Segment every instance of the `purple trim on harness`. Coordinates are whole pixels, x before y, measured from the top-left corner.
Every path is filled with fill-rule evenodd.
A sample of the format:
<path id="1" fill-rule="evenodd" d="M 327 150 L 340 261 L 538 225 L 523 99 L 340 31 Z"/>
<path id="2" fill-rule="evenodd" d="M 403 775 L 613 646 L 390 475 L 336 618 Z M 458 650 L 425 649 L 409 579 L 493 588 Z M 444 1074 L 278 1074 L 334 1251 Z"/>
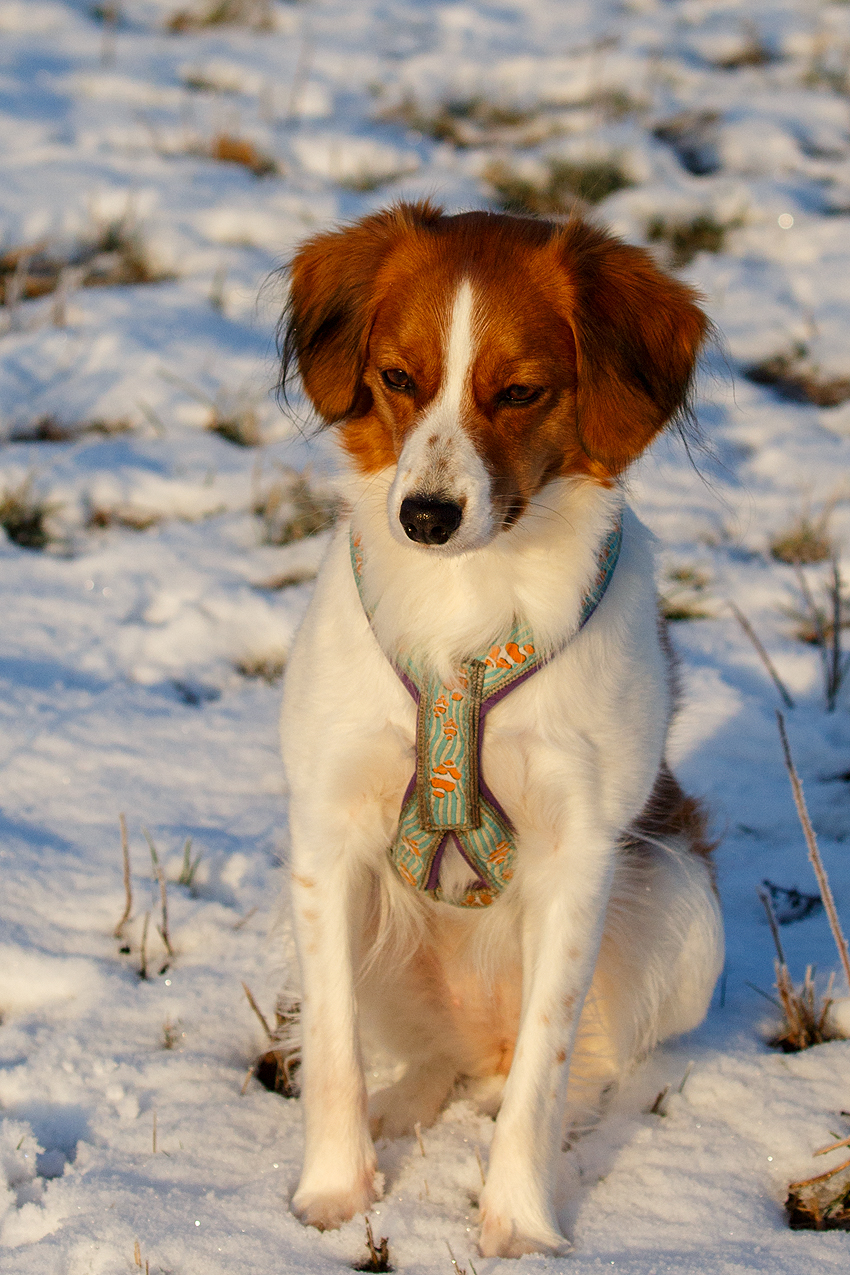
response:
<path id="1" fill-rule="evenodd" d="M 425 884 L 425 889 L 428 891 L 436 890 L 438 886 L 441 867 L 443 857 L 447 843 L 451 834 L 446 833 L 436 848 L 429 871 L 428 877 Z M 414 787 L 415 785 L 415 774 L 414 776 Z"/>
<path id="2" fill-rule="evenodd" d="M 493 706 L 499 702 L 519 685 L 539 671 L 551 660 L 552 656 L 548 656 L 545 660 L 541 660 L 530 668 L 519 674 L 514 678 L 506 683 L 498 690 L 480 703 L 481 717 L 483 719 Z"/>
<path id="3" fill-rule="evenodd" d="M 418 706 L 420 699 L 420 690 L 408 675 L 400 669 L 397 665 L 393 664 L 394 670 L 402 683 Z"/>

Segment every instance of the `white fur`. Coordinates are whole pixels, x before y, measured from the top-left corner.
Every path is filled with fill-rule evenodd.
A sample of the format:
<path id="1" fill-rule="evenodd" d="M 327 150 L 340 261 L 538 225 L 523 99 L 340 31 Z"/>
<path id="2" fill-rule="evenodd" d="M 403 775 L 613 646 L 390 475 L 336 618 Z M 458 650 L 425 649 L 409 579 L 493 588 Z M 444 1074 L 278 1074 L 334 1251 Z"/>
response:
<path id="1" fill-rule="evenodd" d="M 389 523 L 393 536 L 407 548 L 409 544 L 399 519 L 401 503 L 407 496 L 436 497 L 459 504 L 463 510 L 462 524 L 445 546 L 429 546 L 420 552 L 452 557 L 479 548 L 489 542 L 499 529 L 490 501 L 490 479 L 482 460 L 462 425 L 464 403 L 470 393 L 470 379 L 476 348 L 474 320 L 474 294 L 470 284 L 464 281 L 458 288 L 452 307 L 443 378 L 439 393 L 405 441 L 388 497 Z"/>
<path id="2" fill-rule="evenodd" d="M 497 705 L 486 718 L 482 763 L 485 777 L 517 827 L 517 873 L 502 898 L 482 911 L 436 903 L 401 882 L 386 853 L 414 764 L 415 706 L 389 663 L 397 651 L 413 649 L 448 682 L 460 661 L 506 634 L 516 613 L 529 622 L 539 643 L 553 651 L 576 629 L 582 596 L 595 572 L 597 555 L 622 496 L 583 478 L 550 482 L 511 530 L 482 534 L 480 521 L 469 551 L 426 552 L 397 534 L 399 500 L 429 481 L 428 437 L 454 441 L 453 497 L 462 491 L 473 508 L 479 480 L 458 418 L 474 347 L 471 297 L 461 289 L 453 307 L 449 356 L 441 394 L 405 446 L 397 469 L 350 482 L 351 519 L 340 522 L 288 665 L 282 719 L 283 752 L 291 791 L 292 889 L 303 986 L 303 1094 L 306 1128 L 305 1162 L 292 1208 L 306 1222 L 328 1228 L 369 1207 L 381 1189 L 370 1128 L 391 1137 L 433 1120 L 456 1083 L 499 1112 L 481 1204 L 483 1254 L 513 1257 L 527 1251 L 561 1252 L 567 1247 L 551 1200 L 566 1111 L 586 1110 L 618 1075 L 661 1037 L 693 1027 L 704 1014 L 722 959 L 719 912 L 704 863 L 683 844 L 669 844 L 637 859 L 618 850 L 618 837 L 644 806 L 661 763 L 672 703 L 658 632 L 650 535 L 625 508 L 621 556 L 607 592 L 589 623 L 547 666 Z M 367 1101 L 360 1047 L 373 1038 L 408 1066 L 399 1084 Z M 370 629 L 348 560 L 350 526 L 362 543 L 364 594 L 375 610 Z"/>

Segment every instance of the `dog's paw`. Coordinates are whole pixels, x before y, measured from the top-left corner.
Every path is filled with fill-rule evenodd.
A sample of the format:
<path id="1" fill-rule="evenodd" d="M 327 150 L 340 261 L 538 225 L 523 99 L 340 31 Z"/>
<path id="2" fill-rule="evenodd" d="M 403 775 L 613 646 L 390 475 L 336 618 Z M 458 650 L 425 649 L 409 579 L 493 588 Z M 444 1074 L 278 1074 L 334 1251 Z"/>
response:
<path id="1" fill-rule="evenodd" d="M 374 1202 L 382 1197 L 383 1175 L 374 1171 L 365 1172 L 355 1185 L 346 1189 L 336 1189 L 326 1186 L 316 1189 L 304 1184 L 300 1185 L 292 1200 L 292 1212 L 305 1225 L 313 1226 L 322 1231 L 336 1229 L 359 1213 L 366 1213 Z"/>
<path id="2" fill-rule="evenodd" d="M 418 1069 L 395 1084 L 372 1095 L 369 1100 L 369 1126 L 373 1139 L 384 1138 L 393 1139 L 414 1134 L 417 1125 L 427 1128 L 434 1124 L 449 1093 L 454 1080 L 453 1071 L 439 1069 L 435 1066 L 429 1074 L 423 1069 Z"/>
<path id="3" fill-rule="evenodd" d="M 485 1210 L 483 1214 L 479 1248 L 483 1257 L 517 1258 L 526 1254 L 537 1253 L 554 1256 L 564 1255 L 572 1251 L 572 1245 L 558 1230 L 550 1226 L 526 1227 L 507 1213 Z"/>

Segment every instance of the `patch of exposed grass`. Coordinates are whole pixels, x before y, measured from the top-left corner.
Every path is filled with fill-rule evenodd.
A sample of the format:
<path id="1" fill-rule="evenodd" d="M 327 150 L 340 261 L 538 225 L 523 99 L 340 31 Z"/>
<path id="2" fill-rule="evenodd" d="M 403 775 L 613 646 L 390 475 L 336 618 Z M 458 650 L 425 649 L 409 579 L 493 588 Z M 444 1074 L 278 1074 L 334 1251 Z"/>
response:
<path id="1" fill-rule="evenodd" d="M 263 177 L 278 174 L 280 170 L 277 161 L 270 156 L 262 152 L 249 140 L 232 134 L 218 133 L 212 140 L 209 153 L 213 159 L 220 162 L 236 164 L 245 168 L 258 177 Z"/>
<path id="2" fill-rule="evenodd" d="M 703 112 L 687 111 L 679 114 L 657 125 L 653 131 L 655 137 L 671 146 L 683 167 L 695 176 L 711 175 L 721 167 L 717 146 L 716 131 L 719 118 L 717 112 Z"/>
<path id="3" fill-rule="evenodd" d="M 790 526 L 772 538 L 770 542 L 770 554 L 776 560 L 790 565 L 811 564 L 826 561 L 834 555 L 834 547 L 827 531 L 829 516 L 832 511 L 829 507 L 818 519 L 813 519 L 810 514 L 804 513 L 794 520 Z"/>
<path id="4" fill-rule="evenodd" d="M 744 68 L 763 67 L 779 60 L 777 52 L 765 40 L 752 23 L 744 23 L 742 43 L 736 51 L 716 61 L 715 65 L 720 69 L 732 71 Z"/>
<path id="5" fill-rule="evenodd" d="M 236 661 L 234 667 L 244 677 L 250 680 L 262 680 L 272 685 L 280 681 L 285 670 L 287 656 L 279 651 L 255 655 L 247 655 Z"/>
<path id="6" fill-rule="evenodd" d="M 167 30 L 174 33 L 183 33 L 220 25 L 239 25 L 262 31 L 274 30 L 274 20 L 271 0 L 210 0 L 204 5 L 198 5 L 193 8 L 177 10 L 165 23 Z"/>
<path id="7" fill-rule="evenodd" d="M 579 105 L 596 109 L 607 119 L 616 120 L 621 120 L 638 113 L 646 109 L 646 102 L 633 96 L 623 88 L 608 88 L 599 90 L 592 94 Z"/>
<path id="8" fill-rule="evenodd" d="M 745 377 L 754 383 L 769 386 L 783 399 L 794 402 L 808 403 L 825 408 L 839 406 L 850 398 L 850 377 L 825 375 L 810 359 L 808 348 L 802 344 L 797 344 L 790 353 L 780 353 L 743 369 Z"/>
<path id="9" fill-rule="evenodd" d="M 174 1022 L 170 1019 L 166 1019 L 162 1029 L 161 1047 L 168 1052 L 174 1050 L 178 1047 L 182 1034 L 179 1030 L 179 1022 Z"/>
<path id="10" fill-rule="evenodd" d="M 446 142 L 460 149 L 491 144 L 500 141 L 512 140 L 522 145 L 541 140 L 549 130 L 542 120 L 539 107 L 527 108 L 491 100 L 479 95 L 466 98 L 449 99 L 431 108 L 423 107 L 410 96 L 395 105 L 385 108 L 378 117 L 381 122 L 400 125 L 438 142 Z"/>
<path id="11" fill-rule="evenodd" d="M 163 521 L 163 515 L 154 511 L 125 506 L 112 507 L 101 505 L 95 505 L 90 508 L 86 521 L 86 526 L 91 529 L 102 529 L 118 527 L 139 532 L 145 531 Z"/>
<path id="12" fill-rule="evenodd" d="M 159 269 L 153 261 L 139 232 L 125 217 L 110 223 L 93 239 L 63 253 L 53 252 L 43 243 L 9 249 L 0 256 L 0 305 L 11 307 L 21 301 L 43 297 L 65 288 L 149 284 L 173 279 L 174 275 Z"/>
<path id="13" fill-rule="evenodd" d="M 219 395 L 211 409 L 210 416 L 205 428 L 237 446 L 244 447 L 255 447 L 262 444 L 263 438 L 257 411 L 254 403 L 238 396 L 234 398 L 226 395 Z"/>
<path id="14" fill-rule="evenodd" d="M 821 996 L 816 988 L 812 965 L 807 966 L 803 985 L 798 989 L 793 984 L 786 961 L 771 897 L 765 890 L 759 890 L 759 897 L 764 907 L 776 949 L 775 972 L 779 1005 L 784 1017 L 782 1027 L 769 1043 L 785 1052 L 798 1052 L 817 1044 L 844 1037 L 831 1020 L 832 990 L 835 975 L 830 976 L 825 995 Z M 840 924 L 828 876 L 821 857 L 816 837 L 807 808 L 802 786 L 791 752 L 783 715 L 777 711 L 777 721 L 784 758 L 798 815 L 817 882 L 821 901 L 826 912 L 845 978 L 850 986 L 850 952 Z"/>
<path id="15" fill-rule="evenodd" d="M 689 264 L 700 251 L 715 253 L 723 251 L 726 235 L 729 230 L 740 226 L 741 222 L 737 219 L 727 222 L 720 222 L 711 213 L 701 213 L 689 219 L 676 220 L 658 216 L 651 219 L 647 226 L 647 237 L 650 242 L 664 244 L 668 251 L 672 268 L 679 269 Z"/>
<path id="16" fill-rule="evenodd" d="M 343 189 L 358 193 L 370 193 L 404 177 L 409 176 L 409 170 L 385 171 L 363 169 L 356 174 L 340 180 L 338 184 Z"/>
<path id="17" fill-rule="evenodd" d="M 253 513 L 262 520 L 264 544 L 285 545 L 330 528 L 334 523 L 338 510 L 338 498 L 328 490 L 315 486 L 308 471 L 301 472 L 279 466 L 272 481 L 254 497 Z"/>
<path id="18" fill-rule="evenodd" d="M 9 441 L 15 443 L 57 443 L 72 442 L 86 435 L 108 437 L 133 431 L 134 426 L 132 422 L 125 418 L 107 419 L 97 418 L 90 421 L 67 423 L 52 415 L 44 415 L 28 423 L 14 427 L 9 436 Z"/>
<path id="19" fill-rule="evenodd" d="M 818 647 L 823 675 L 827 711 L 833 711 L 844 681 L 850 670 L 850 656 L 842 651 L 842 638 L 844 629 L 850 626 L 850 602 L 844 588 L 838 556 L 832 558 L 830 578 L 823 593 L 825 605 L 816 598 L 801 564 L 794 564 L 804 609 L 791 608 L 786 611 L 797 623 L 795 636 Z"/>
<path id="20" fill-rule="evenodd" d="M 362 1261 L 353 1264 L 352 1269 L 361 1272 L 391 1272 L 395 1269 L 390 1263 L 388 1244 L 388 1237 L 382 1237 L 375 1243 L 370 1221 L 367 1216 L 365 1220 L 367 1255 Z"/>
<path id="21" fill-rule="evenodd" d="M 669 586 L 660 596 L 659 603 L 662 615 L 667 621 L 678 622 L 700 619 L 712 618 L 712 612 L 706 608 L 705 592 L 710 582 L 710 577 L 705 573 L 691 566 L 683 566 L 670 569 L 665 575 Z"/>
<path id="22" fill-rule="evenodd" d="M 0 524 L 10 540 L 22 547 L 33 550 L 43 550 L 54 540 L 46 524 L 49 515 L 57 509 L 56 503 L 50 501 L 37 491 L 30 474 L 15 487 L 7 487 L 0 497 Z"/>
<path id="23" fill-rule="evenodd" d="M 792 606 L 785 607 L 784 612 L 794 623 L 791 636 L 808 645 L 822 646 L 824 642 L 828 643 L 833 639 L 834 629 L 832 617 L 826 606 L 817 605 L 813 611 L 807 607 L 805 610 Z M 842 613 L 841 626 L 842 630 L 850 628 L 850 608 L 846 599 L 842 599 Z"/>
<path id="24" fill-rule="evenodd" d="M 88 12 L 91 19 L 104 25 L 114 27 L 120 24 L 123 20 L 122 3 L 103 3 L 91 5 Z"/>
<path id="25" fill-rule="evenodd" d="M 806 1229 L 818 1231 L 835 1230 L 850 1231 L 850 1160 L 846 1160 L 833 1168 L 808 1179 L 790 1183 L 785 1208 L 789 1227 L 795 1230 Z M 821 1149 L 817 1154 L 847 1146 L 847 1139 L 840 1140 L 832 1147 Z"/>
<path id="26" fill-rule="evenodd" d="M 195 877 L 203 856 L 200 851 L 196 856 L 192 857 L 192 838 L 188 836 L 184 844 L 181 869 L 177 879 L 177 883 L 190 889 L 194 893 Z"/>
<path id="27" fill-rule="evenodd" d="M 268 591 L 277 591 L 311 581 L 316 578 L 316 570 L 309 568 L 294 570 L 270 577 L 264 580 L 255 583 L 251 586 L 257 590 Z"/>
<path id="28" fill-rule="evenodd" d="M 498 161 L 488 166 L 483 177 L 493 190 L 500 208 L 507 212 L 531 215 L 550 216 L 568 215 L 574 208 L 577 200 L 595 204 L 619 190 L 629 187 L 634 184 L 619 162 L 613 159 L 599 158 L 583 161 L 550 160 L 545 178 L 536 181 L 524 176 L 505 162 Z"/>

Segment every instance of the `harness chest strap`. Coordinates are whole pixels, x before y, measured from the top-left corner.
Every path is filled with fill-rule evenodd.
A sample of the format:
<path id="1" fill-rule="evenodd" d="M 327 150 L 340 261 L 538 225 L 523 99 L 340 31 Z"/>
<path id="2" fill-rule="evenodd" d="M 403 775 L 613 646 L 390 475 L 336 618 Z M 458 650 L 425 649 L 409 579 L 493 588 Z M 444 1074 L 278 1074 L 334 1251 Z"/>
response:
<path id="1" fill-rule="evenodd" d="M 389 853 L 399 874 L 409 884 L 440 900 L 440 869 L 446 849 L 453 843 L 476 877 L 462 899 L 450 901 L 469 907 L 489 906 L 512 879 L 516 848 L 515 829 L 481 774 L 481 747 L 486 714 L 507 694 L 538 671 L 579 633 L 599 605 L 616 567 L 622 540 L 622 523 L 620 514 L 599 551 L 597 575 L 583 598 L 577 628 L 559 649 L 546 656 L 538 653 L 530 627 L 516 620 L 507 639 L 462 665 L 456 683 L 449 688 L 414 659 L 405 655 L 392 665 L 417 706 L 416 768 L 404 795 L 397 829 Z M 350 533 L 351 562 L 360 597 L 371 624 L 371 617 L 362 595 L 363 552 L 360 537 Z"/>

